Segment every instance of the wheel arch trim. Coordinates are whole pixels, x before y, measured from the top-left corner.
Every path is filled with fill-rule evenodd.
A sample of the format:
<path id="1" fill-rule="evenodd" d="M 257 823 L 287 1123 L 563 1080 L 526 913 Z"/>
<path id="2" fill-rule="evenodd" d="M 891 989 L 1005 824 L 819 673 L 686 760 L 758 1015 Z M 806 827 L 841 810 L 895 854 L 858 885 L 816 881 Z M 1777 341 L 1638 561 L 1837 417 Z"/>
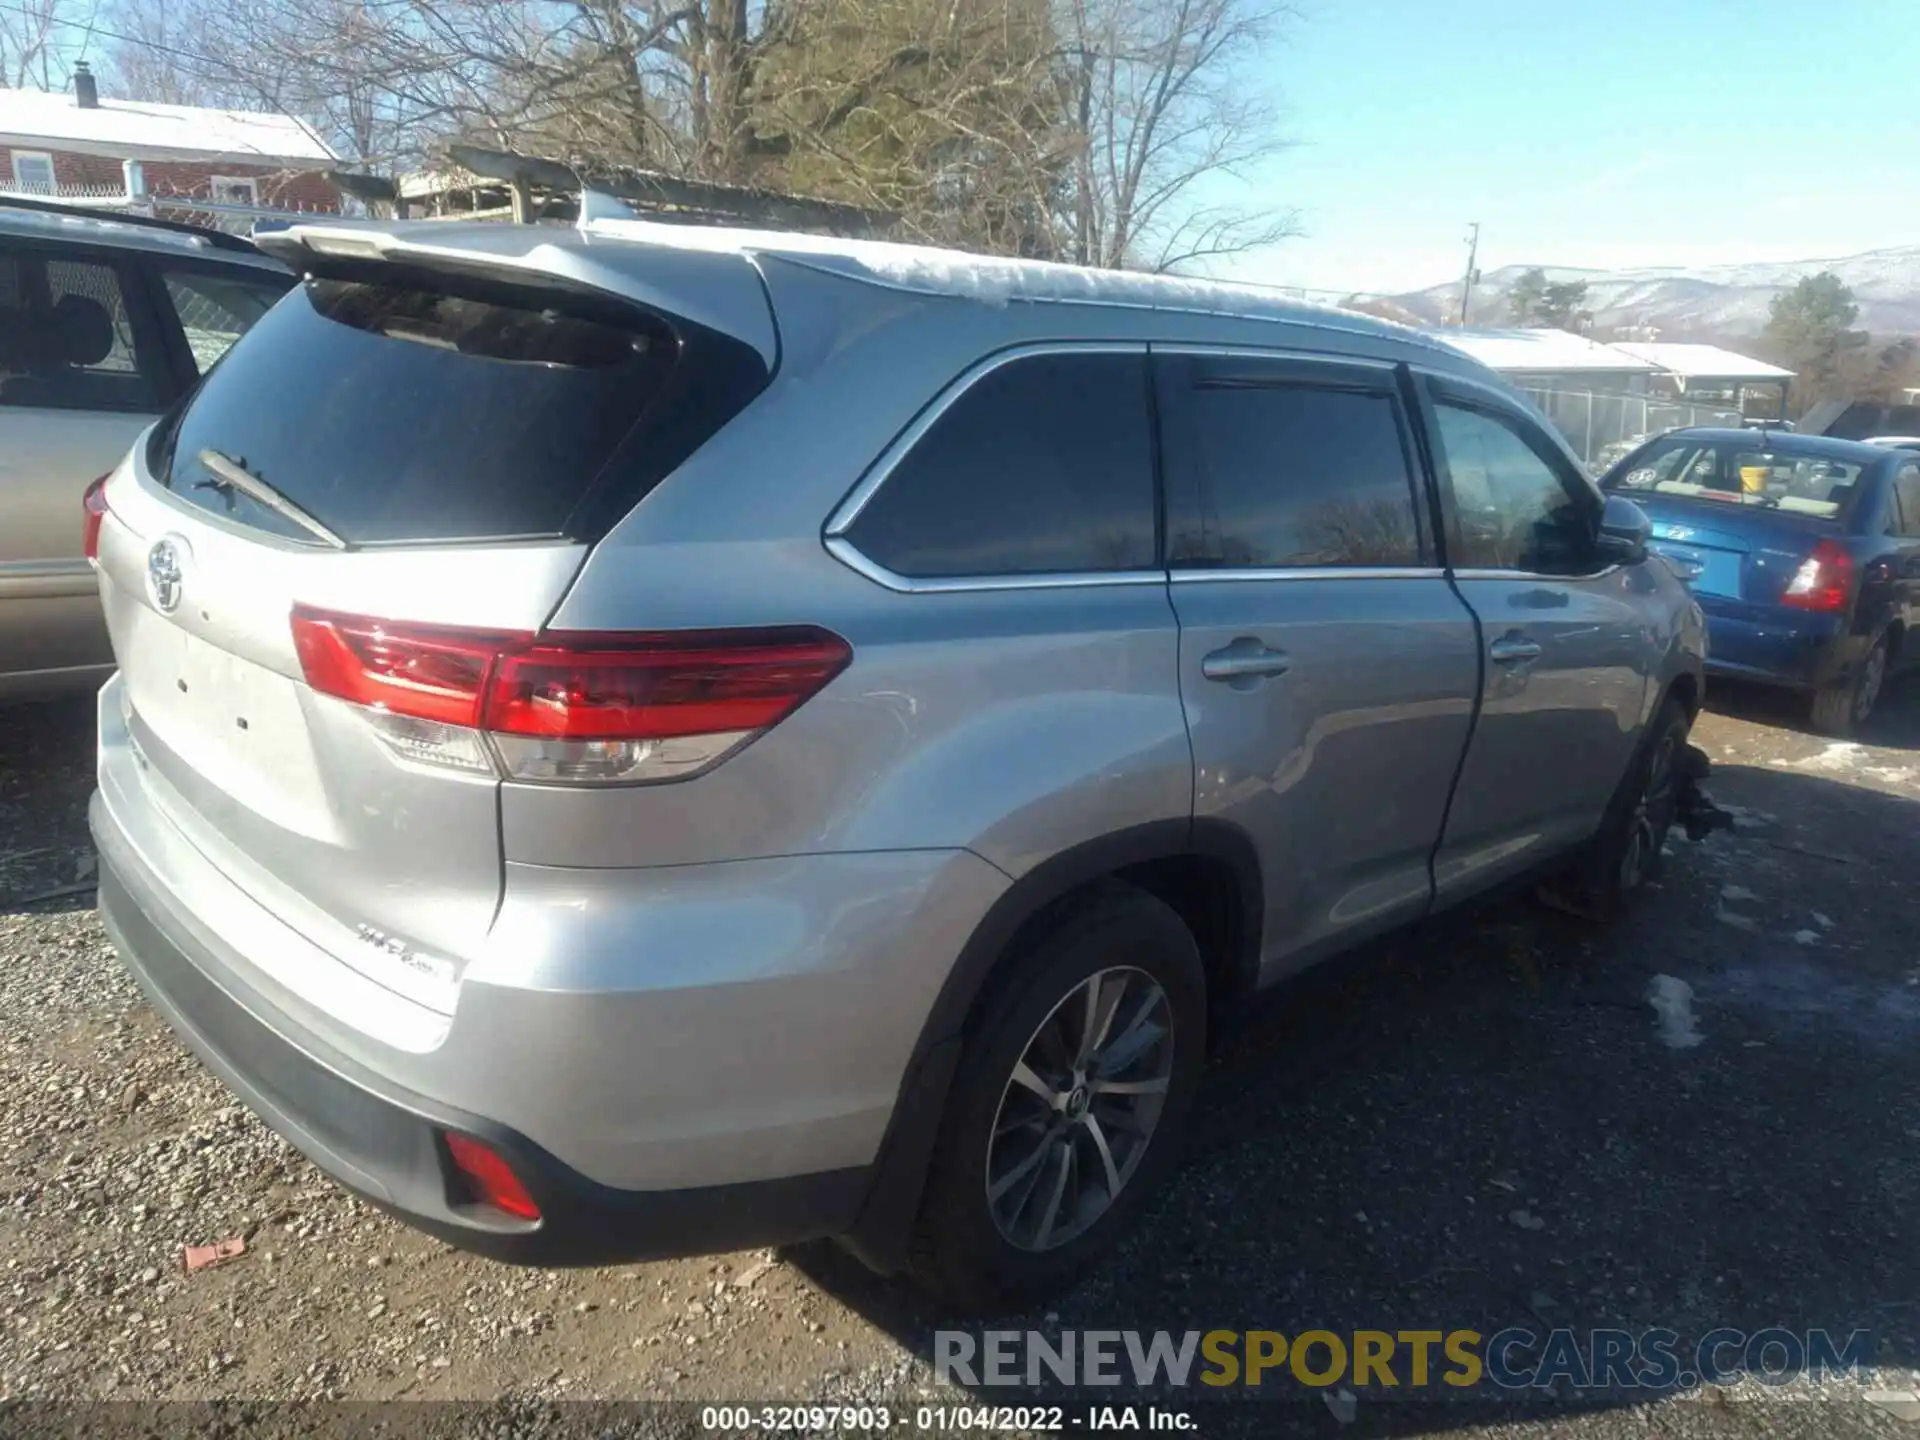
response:
<path id="1" fill-rule="evenodd" d="M 865 1263 L 886 1274 L 905 1267 L 915 1217 L 968 1021 L 997 972 L 1010 944 L 1027 924 L 1057 902 L 1095 882 L 1141 864 L 1199 856 L 1224 862 L 1235 872 L 1241 905 L 1235 953 L 1227 958 L 1230 983 L 1250 991 L 1258 974 L 1264 895 L 1257 852 L 1242 828 L 1219 819 L 1184 818 L 1148 823 L 1094 838 L 1050 857 L 1015 879 L 981 920 L 949 971 L 918 1037 L 874 1165 L 873 1182 L 857 1223 L 843 1240 Z"/>

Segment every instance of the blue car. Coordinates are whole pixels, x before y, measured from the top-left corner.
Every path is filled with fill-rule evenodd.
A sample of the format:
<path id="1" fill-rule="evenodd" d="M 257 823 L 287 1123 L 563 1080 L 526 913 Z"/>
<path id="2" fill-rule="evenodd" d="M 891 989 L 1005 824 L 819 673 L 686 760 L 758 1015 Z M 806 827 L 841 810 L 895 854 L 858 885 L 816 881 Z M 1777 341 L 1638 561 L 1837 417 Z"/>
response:
<path id="1" fill-rule="evenodd" d="M 1920 644 L 1909 641 L 1920 608 L 1920 455 L 1914 451 L 1818 436 L 1749 429 L 1679 429 L 1653 439 L 1617 463 L 1602 479 L 1602 489 L 1638 501 L 1653 523 L 1651 544 L 1689 585 L 1709 620 L 1708 672 L 1791 688 L 1809 696 L 1813 728 L 1835 735 L 1850 733 L 1871 716 L 1890 673 L 1920 658 Z"/>

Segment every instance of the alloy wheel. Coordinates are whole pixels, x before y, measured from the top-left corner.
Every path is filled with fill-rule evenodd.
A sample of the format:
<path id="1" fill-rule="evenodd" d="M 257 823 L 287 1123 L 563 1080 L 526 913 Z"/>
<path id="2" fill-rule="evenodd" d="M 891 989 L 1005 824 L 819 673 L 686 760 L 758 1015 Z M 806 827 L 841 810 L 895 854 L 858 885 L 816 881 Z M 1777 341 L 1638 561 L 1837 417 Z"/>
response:
<path id="1" fill-rule="evenodd" d="M 1090 975 L 1057 1003 L 1031 1036 L 1006 1083 L 988 1141 L 986 1192 L 995 1227 L 1007 1242 L 1026 1251 L 1049 1251 L 1074 1240 L 1106 1213 L 1136 1172 L 1157 1127 L 1173 1071 L 1173 1028 L 1170 1001 L 1160 984 L 1145 970 L 1116 966 Z"/>
<path id="2" fill-rule="evenodd" d="M 1853 708 L 1853 716 L 1856 723 L 1865 721 L 1872 713 L 1884 683 L 1886 668 L 1886 649 L 1884 645 L 1876 645 L 1866 658 L 1855 692 Z"/>
<path id="3" fill-rule="evenodd" d="M 1623 891 L 1634 890 L 1651 875 L 1673 819 L 1676 806 L 1675 763 L 1680 741 L 1676 734 L 1670 731 L 1662 735 L 1650 761 L 1647 782 L 1635 806 L 1620 869 L 1620 884 Z"/>

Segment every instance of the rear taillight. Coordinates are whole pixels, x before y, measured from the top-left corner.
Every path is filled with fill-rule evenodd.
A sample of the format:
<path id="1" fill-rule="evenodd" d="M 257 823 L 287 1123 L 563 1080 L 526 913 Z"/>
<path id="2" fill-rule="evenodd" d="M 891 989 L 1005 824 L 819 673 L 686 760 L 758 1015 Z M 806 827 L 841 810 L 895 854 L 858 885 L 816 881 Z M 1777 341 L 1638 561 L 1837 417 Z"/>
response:
<path id="1" fill-rule="evenodd" d="M 444 1132 L 443 1136 L 453 1168 L 465 1182 L 474 1200 L 522 1220 L 537 1221 L 541 1219 L 541 1211 L 507 1161 L 483 1142 L 455 1132 Z"/>
<path id="2" fill-rule="evenodd" d="M 83 555 L 89 561 L 97 560 L 102 523 L 109 510 L 103 489 L 111 475 L 103 475 L 89 485 L 83 495 Z"/>
<path id="3" fill-rule="evenodd" d="M 301 607 L 293 613 L 293 640 L 312 688 L 366 706 L 381 738 L 405 758 L 479 772 L 500 768 L 513 779 L 567 783 L 649 782 L 697 775 L 782 720 L 828 683 L 851 659 L 851 648 L 837 635 L 812 627 L 692 632 L 546 634 L 468 630 L 382 621 Z"/>
<path id="4" fill-rule="evenodd" d="M 1791 607 L 1822 612 L 1844 611 L 1850 602 L 1855 575 L 1854 561 L 1845 548 L 1831 539 L 1821 539 L 1798 569 L 1782 595 L 1782 603 Z"/>

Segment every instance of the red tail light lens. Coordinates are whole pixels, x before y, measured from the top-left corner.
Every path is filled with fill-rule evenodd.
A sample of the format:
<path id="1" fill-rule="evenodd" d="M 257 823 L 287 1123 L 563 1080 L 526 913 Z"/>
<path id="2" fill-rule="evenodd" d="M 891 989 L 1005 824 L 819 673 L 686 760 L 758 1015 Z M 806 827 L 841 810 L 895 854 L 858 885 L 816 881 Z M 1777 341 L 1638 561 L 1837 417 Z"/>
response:
<path id="1" fill-rule="evenodd" d="M 475 1199 L 520 1219 L 534 1221 L 541 1219 L 540 1209 L 505 1159 L 482 1142 L 454 1132 L 445 1132 L 444 1139 L 453 1166 L 469 1185 Z"/>
<path id="2" fill-rule="evenodd" d="M 1852 557 L 1842 545 L 1830 539 L 1821 539 L 1815 546 L 1809 558 L 1802 563 L 1782 595 L 1782 603 L 1788 606 L 1818 612 L 1843 612 L 1850 602 L 1855 576 L 1855 566 Z"/>
<path id="3" fill-rule="evenodd" d="M 824 631 L 798 627 L 792 630 L 565 637 L 503 656 L 489 691 L 485 727 L 497 733 L 568 739 L 666 739 L 723 732 L 758 731 L 778 723 L 843 669 L 852 654 L 844 641 Z"/>
<path id="4" fill-rule="evenodd" d="M 371 708 L 383 738 L 411 759 L 472 769 L 491 768 L 463 731 L 482 730 L 509 776 L 531 780 L 587 782 L 650 781 L 695 775 L 788 716 L 850 663 L 852 650 L 839 636 L 811 626 L 702 632 L 560 633 L 542 636 L 405 624 L 295 607 L 292 631 L 305 676 L 312 688 Z"/>
<path id="5" fill-rule="evenodd" d="M 100 535 L 104 518 L 109 510 L 103 490 L 110 475 L 103 475 L 89 485 L 83 495 L 83 555 L 89 561 L 98 560 Z"/>
<path id="6" fill-rule="evenodd" d="M 296 605 L 292 619 L 293 639 L 308 683 L 316 690 L 400 715 L 457 726 L 478 728 L 488 672 L 504 647 L 529 641 L 524 633 L 473 631 L 431 626 L 394 625 L 376 619 L 331 613 Z"/>

